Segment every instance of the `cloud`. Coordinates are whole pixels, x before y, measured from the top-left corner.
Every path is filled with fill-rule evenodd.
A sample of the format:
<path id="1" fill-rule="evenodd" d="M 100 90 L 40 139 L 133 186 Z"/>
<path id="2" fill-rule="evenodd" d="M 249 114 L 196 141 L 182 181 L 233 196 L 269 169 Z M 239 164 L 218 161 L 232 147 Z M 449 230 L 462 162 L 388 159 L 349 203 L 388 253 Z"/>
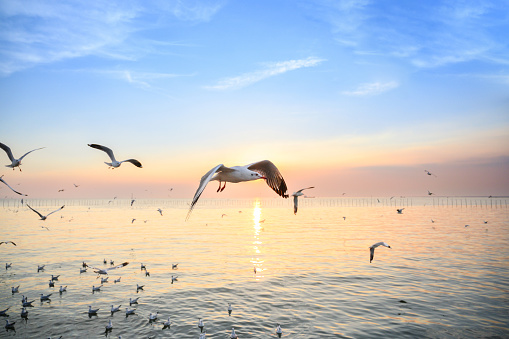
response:
<path id="1" fill-rule="evenodd" d="M 396 88 L 400 85 L 396 82 L 392 81 L 393 82 L 382 83 L 378 82 L 361 84 L 358 88 L 352 91 L 346 91 L 342 92 L 343 95 L 352 96 L 364 96 L 377 95 Z"/>
<path id="2" fill-rule="evenodd" d="M 274 76 L 302 68 L 309 67 L 313 67 L 325 60 L 313 57 L 310 57 L 306 59 L 284 61 L 282 62 L 266 63 L 264 69 L 242 74 L 243 75 L 222 79 L 215 85 L 205 87 L 206 89 L 217 90 L 239 89 L 273 76 Z"/>

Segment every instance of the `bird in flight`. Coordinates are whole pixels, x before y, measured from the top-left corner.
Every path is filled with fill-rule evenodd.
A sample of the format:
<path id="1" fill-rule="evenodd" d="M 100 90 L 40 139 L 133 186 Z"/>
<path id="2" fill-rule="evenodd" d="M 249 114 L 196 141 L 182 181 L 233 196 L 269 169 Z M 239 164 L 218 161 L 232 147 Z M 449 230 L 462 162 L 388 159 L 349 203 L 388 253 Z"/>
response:
<path id="1" fill-rule="evenodd" d="M 292 195 L 294 198 L 294 214 L 296 214 L 298 209 L 298 197 L 303 195 L 305 194 L 301 192 L 306 189 L 311 189 L 315 187 L 308 187 L 299 190 L 293 193 Z"/>
<path id="2" fill-rule="evenodd" d="M 221 163 L 210 170 L 201 178 L 199 186 L 195 194 L 186 218 L 188 220 L 194 207 L 207 185 L 211 181 L 219 181 L 219 186 L 216 192 L 222 192 L 225 188 L 227 182 L 236 183 L 261 179 L 265 179 L 268 186 L 276 192 L 280 196 L 284 198 L 288 198 L 287 187 L 283 177 L 275 165 L 270 160 L 265 160 L 243 166 L 226 167 Z"/>
<path id="3" fill-rule="evenodd" d="M 45 216 L 44 216 L 40 213 L 27 204 L 28 207 L 33 211 L 39 215 L 41 219 L 39 220 L 46 220 L 48 216 L 64 208 L 66 206 L 64 205 L 62 206 L 58 209 L 50 213 Z"/>
<path id="4" fill-rule="evenodd" d="M 6 145 L 2 143 L 0 143 L 0 148 L 2 148 L 7 154 L 7 155 L 11 161 L 11 164 L 5 166 L 8 167 L 13 168 L 13 170 L 17 167 L 21 170 L 20 166 L 21 164 L 22 159 L 30 153 L 37 150 L 43 149 L 45 147 L 35 149 L 30 151 L 26 153 L 18 159 L 15 159 L 10 148 Z"/>
<path id="5" fill-rule="evenodd" d="M 1 241 L 0 244 L 1 245 L 5 243 L 6 244 L 10 243 L 15 246 L 17 246 L 16 243 L 15 243 L 12 241 Z"/>
<path id="6" fill-rule="evenodd" d="M 25 194 L 23 194 L 15 190 L 2 179 L 3 178 L 3 174 L 1 177 L 0 175 L 0 181 L 2 182 L 14 192 L 18 194 L 24 196 L 28 196 Z"/>
<path id="7" fill-rule="evenodd" d="M 435 177 L 438 177 L 433 173 L 432 173 L 427 170 L 423 170 L 425 171 L 427 175 L 431 176 L 431 175 Z"/>
<path id="8" fill-rule="evenodd" d="M 378 242 L 369 247 L 370 249 L 370 263 L 371 263 L 374 257 L 374 252 L 376 247 L 377 248 L 379 246 L 384 246 L 390 248 L 391 248 L 387 243 L 383 242 Z"/>
<path id="9" fill-rule="evenodd" d="M 125 262 L 121 264 L 113 267 L 107 268 L 102 268 L 104 269 L 94 267 L 87 265 L 87 267 L 89 267 L 94 270 L 95 270 L 94 272 L 98 274 L 108 274 L 108 271 L 115 269 L 121 268 L 129 264 L 128 262 Z"/>
<path id="10" fill-rule="evenodd" d="M 129 162 L 136 166 L 137 167 L 142 168 L 142 165 L 138 160 L 134 159 L 129 159 L 121 161 L 120 162 L 116 160 L 112 150 L 109 148 L 101 145 L 95 144 L 88 144 L 89 147 L 95 148 L 103 151 L 108 154 L 112 162 L 111 163 L 105 162 L 110 168 L 118 168 L 124 162 Z"/>

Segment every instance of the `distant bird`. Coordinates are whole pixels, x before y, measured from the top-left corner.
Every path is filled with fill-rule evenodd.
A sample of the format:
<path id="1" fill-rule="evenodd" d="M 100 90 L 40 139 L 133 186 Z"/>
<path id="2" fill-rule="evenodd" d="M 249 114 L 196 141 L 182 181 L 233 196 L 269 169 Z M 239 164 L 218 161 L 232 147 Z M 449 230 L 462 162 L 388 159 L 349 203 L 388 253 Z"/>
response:
<path id="1" fill-rule="evenodd" d="M 16 243 L 15 243 L 12 241 L 1 241 L 0 244 L 1 245 L 5 243 L 6 244 L 10 243 L 14 245 L 15 246 L 17 246 Z"/>
<path id="2" fill-rule="evenodd" d="M 59 293 L 62 294 L 62 293 L 67 291 L 67 286 L 60 286 Z"/>
<path id="3" fill-rule="evenodd" d="M 158 312 L 154 313 L 156 314 L 150 313 L 149 316 L 149 321 L 152 322 L 156 320 L 157 320 L 158 314 Z"/>
<path id="4" fill-rule="evenodd" d="M 87 266 L 87 265 L 83 260 L 82 265 L 82 267 L 86 268 Z"/>
<path id="5" fill-rule="evenodd" d="M 8 317 L 7 313 L 6 313 L 10 308 L 9 306 L 7 309 L 0 311 L 0 316 Z"/>
<path id="6" fill-rule="evenodd" d="M 179 263 L 175 264 L 172 264 L 172 269 L 174 270 L 179 268 L 177 267 Z"/>
<path id="7" fill-rule="evenodd" d="M 59 189 L 58 192 L 62 192 L 66 190 L 63 189 Z"/>
<path id="8" fill-rule="evenodd" d="M 120 309 L 121 305 L 117 306 L 119 307 L 113 307 L 115 306 L 111 305 L 111 313 L 114 313 L 120 311 Z"/>
<path id="9" fill-rule="evenodd" d="M 435 222 L 432 218 L 431 221 L 432 223 L 436 223 Z"/>
<path id="10" fill-rule="evenodd" d="M 137 219 L 133 218 L 131 222 L 131 223 L 135 223 L 133 222 Z"/>
<path id="11" fill-rule="evenodd" d="M 143 270 L 146 270 L 146 267 L 142 262 L 140 266 L 141 268 L 139 269 Z"/>
<path id="12" fill-rule="evenodd" d="M 24 302 L 23 300 L 22 302 L 22 306 L 25 307 L 33 307 L 32 303 L 36 300 L 29 301 L 25 298 Z"/>
<path id="13" fill-rule="evenodd" d="M 20 285 L 16 286 L 18 287 L 11 287 L 11 290 L 12 294 L 17 293 L 19 293 L 19 289 Z"/>
<path id="14" fill-rule="evenodd" d="M 50 296 L 53 294 L 51 293 L 47 295 L 45 295 L 41 293 L 40 295 L 40 299 L 41 303 L 43 301 L 50 301 Z"/>
<path id="15" fill-rule="evenodd" d="M 85 268 L 80 268 L 80 274 L 83 273 L 87 272 L 87 269 Z"/>
<path id="16" fill-rule="evenodd" d="M 234 328 L 232 326 L 232 331 L 230 337 L 230 339 L 237 339 L 238 337 L 236 333 L 235 332 Z"/>
<path id="17" fill-rule="evenodd" d="M 129 159 L 121 161 L 120 162 L 115 159 L 113 152 L 110 148 L 101 145 L 95 144 L 88 144 L 89 147 L 95 148 L 103 151 L 108 154 L 112 162 L 111 163 L 105 162 L 110 168 L 118 168 L 124 162 L 129 162 L 136 166 L 137 167 L 142 168 L 142 165 L 138 160 L 134 159 Z"/>
<path id="18" fill-rule="evenodd" d="M 57 281 L 60 276 L 61 275 L 55 275 L 57 276 L 51 275 L 51 280 Z"/>
<path id="19" fill-rule="evenodd" d="M 59 211 L 65 207 L 65 205 L 62 206 L 56 210 L 50 213 L 45 216 L 44 216 L 27 204 L 26 204 L 29 208 L 37 214 L 39 215 L 41 221 L 42 220 L 46 220 L 48 216 L 54 213 Z"/>
<path id="20" fill-rule="evenodd" d="M 80 185 L 73 184 L 75 188 L 79 187 Z"/>
<path id="21" fill-rule="evenodd" d="M 49 280 L 49 287 L 54 287 L 54 282 L 51 280 Z"/>
<path id="22" fill-rule="evenodd" d="M 1 177 L 0 175 L 0 181 L 2 182 L 14 192 L 19 195 L 26 196 L 28 195 L 26 194 L 24 194 L 19 192 L 15 190 L 1 178 L 3 178 L 3 174 Z"/>
<path id="23" fill-rule="evenodd" d="M 106 283 L 108 283 L 108 278 L 110 277 L 105 277 L 107 278 L 101 278 L 101 284 Z"/>
<path id="24" fill-rule="evenodd" d="M 171 279 L 171 283 L 172 285 L 174 281 L 178 281 L 178 276 L 173 276 L 172 274 Z"/>
<path id="25" fill-rule="evenodd" d="M 201 332 L 199 339 L 206 339 L 206 331 L 202 333 Z"/>
<path id="26" fill-rule="evenodd" d="M 107 264 L 107 261 L 104 257 L 103 262 L 103 264 Z"/>
<path id="27" fill-rule="evenodd" d="M 6 153 L 11 162 L 11 164 L 5 166 L 13 169 L 14 171 L 15 167 L 17 167 L 21 170 L 20 166 L 21 164 L 22 159 L 30 153 L 34 151 L 39 150 L 45 148 L 45 147 L 35 149 L 28 152 L 18 159 L 15 159 L 10 148 L 6 145 L 2 143 L 0 143 L 0 148 L 2 148 Z"/>
<path id="28" fill-rule="evenodd" d="M 129 262 L 125 262 L 121 264 L 116 266 L 107 268 L 102 268 L 104 269 L 94 267 L 87 265 L 87 267 L 89 267 L 94 270 L 95 273 L 100 274 L 108 274 L 108 271 L 115 269 L 121 268 L 129 264 Z"/>
<path id="29" fill-rule="evenodd" d="M 135 203 L 135 199 L 131 199 L 131 204 L 130 204 L 132 208 L 134 201 Z"/>
<path id="30" fill-rule="evenodd" d="M 130 298 L 129 301 L 131 307 L 133 304 L 138 304 L 139 297 L 138 297 L 134 299 Z"/>
<path id="31" fill-rule="evenodd" d="M 119 277 L 119 278 L 114 280 L 114 283 L 120 283 L 121 277 Z"/>
<path id="32" fill-rule="evenodd" d="M 109 324 L 105 326 L 105 331 L 108 332 L 112 330 L 113 328 L 112 323 L 110 318 L 109 323 Z"/>
<path id="33" fill-rule="evenodd" d="M 5 266 L 6 270 L 10 268 L 12 268 L 12 263 L 8 264 L 10 263 L 6 263 Z"/>
<path id="34" fill-rule="evenodd" d="M 110 265 L 114 266 L 112 265 L 114 265 L 114 261 L 112 260 L 110 260 Z"/>
<path id="35" fill-rule="evenodd" d="M 221 163 L 210 170 L 201 178 L 199 186 L 194 196 L 187 215 L 186 220 L 188 220 L 193 209 L 199 198 L 210 181 L 219 181 L 219 187 L 216 192 L 220 192 L 224 190 L 227 182 L 236 183 L 261 179 L 265 179 L 268 186 L 274 190 L 278 195 L 284 198 L 288 198 L 287 187 L 282 175 L 274 164 L 267 160 L 262 161 L 243 166 L 226 167 Z M 224 186 L 221 187 L 222 182 L 224 182 Z"/>
<path id="36" fill-rule="evenodd" d="M 404 209 L 406 208 L 400 208 L 402 209 L 397 209 L 397 213 L 400 214 L 402 214 Z"/>
<path id="37" fill-rule="evenodd" d="M 138 293 L 139 290 L 143 290 L 144 286 L 145 285 L 138 285 L 137 283 L 137 289 L 136 289 Z"/>
<path id="38" fill-rule="evenodd" d="M 25 307 L 23 307 L 21 313 L 21 317 L 23 318 L 27 318 L 28 316 L 28 312 Z"/>
<path id="39" fill-rule="evenodd" d="M 313 187 L 308 187 L 299 190 L 293 193 L 292 195 L 294 198 L 294 214 L 296 214 L 298 209 L 298 197 L 304 195 L 304 193 L 302 193 L 303 190 L 315 188 Z"/>
<path id="40" fill-rule="evenodd" d="M 132 309 L 130 311 L 129 308 L 126 308 L 126 317 L 130 315 L 135 314 L 136 309 Z"/>
<path id="41" fill-rule="evenodd" d="M 428 195 L 433 195 L 435 193 L 433 193 L 428 190 Z"/>
<path id="42" fill-rule="evenodd" d="M 171 324 L 171 321 L 169 316 L 167 320 L 167 322 L 166 320 L 163 324 L 163 329 L 170 328 Z"/>
<path id="43" fill-rule="evenodd" d="M 432 173 L 427 170 L 423 170 L 425 171 L 427 175 L 431 176 L 432 175 L 436 177 L 438 177 L 436 175 Z"/>
<path id="44" fill-rule="evenodd" d="M 96 315 L 98 311 L 101 308 L 93 309 L 92 310 L 92 306 L 89 306 L 88 314 L 91 315 Z"/>
<path id="45" fill-rule="evenodd" d="M 41 226 L 39 227 L 44 228 L 48 231 L 49 231 L 51 230 L 47 227 L 45 226 Z"/>
<path id="46" fill-rule="evenodd" d="M 150 273 L 147 271 L 145 271 L 145 276 L 150 276 Z"/>
<path id="47" fill-rule="evenodd" d="M 257 272 L 256 266 L 253 267 L 254 274 L 258 273 Z"/>
<path id="48" fill-rule="evenodd" d="M 42 271 L 44 271 L 45 265 L 38 265 L 37 272 Z"/>
<path id="49" fill-rule="evenodd" d="M 200 331 L 203 332 L 204 324 L 203 325 L 203 320 L 200 318 L 198 322 L 198 328 L 200 328 Z"/>
<path id="50" fill-rule="evenodd" d="M 391 248 L 387 243 L 383 242 L 378 242 L 369 247 L 370 249 L 370 263 L 371 263 L 374 257 L 374 253 L 375 249 L 379 246 L 384 246 L 390 248 Z"/>
<path id="51" fill-rule="evenodd" d="M 230 317 L 232 312 L 232 307 L 230 302 L 228 305 L 228 313 Z"/>
<path id="52" fill-rule="evenodd" d="M 8 319 L 6 319 L 6 324 L 5 326 L 6 330 L 13 329 L 14 329 L 14 326 L 16 322 L 14 322 L 10 323 Z"/>
<path id="53" fill-rule="evenodd" d="M 161 208 L 157 208 L 159 209 L 157 210 L 160 214 L 162 217 L 163 215 L 162 211 L 163 212 L 161 209 Z"/>
<path id="54" fill-rule="evenodd" d="M 487 222 L 485 219 L 484 224 L 488 224 L 488 220 Z"/>
<path id="55" fill-rule="evenodd" d="M 95 287 L 93 284 L 92 289 L 93 294 L 95 292 L 101 291 L 99 290 L 103 287 L 102 285 Z"/>
<path id="56" fill-rule="evenodd" d="M 281 327 L 279 323 L 277 325 L 276 332 L 277 336 L 278 334 L 278 338 L 281 338 L 283 332 Z"/>

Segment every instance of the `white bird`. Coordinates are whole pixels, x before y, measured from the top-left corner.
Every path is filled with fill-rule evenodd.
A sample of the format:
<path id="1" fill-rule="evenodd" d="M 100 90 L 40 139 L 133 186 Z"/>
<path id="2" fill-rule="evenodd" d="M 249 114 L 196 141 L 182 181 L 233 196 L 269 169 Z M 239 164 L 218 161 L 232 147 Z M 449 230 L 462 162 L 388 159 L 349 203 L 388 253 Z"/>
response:
<path id="1" fill-rule="evenodd" d="M 19 293 L 19 289 L 20 285 L 16 286 L 18 287 L 11 287 L 11 290 L 13 294 L 15 293 Z"/>
<path id="2" fill-rule="evenodd" d="M 41 293 L 40 296 L 40 301 L 45 301 L 50 300 L 50 296 L 53 294 L 51 293 L 47 295 L 45 295 Z"/>
<path id="3" fill-rule="evenodd" d="M 199 339 L 206 339 L 206 331 L 202 333 L 201 332 Z"/>
<path id="4" fill-rule="evenodd" d="M 158 314 L 158 312 L 157 312 L 154 314 L 150 313 L 149 316 L 149 321 L 151 322 L 157 320 Z"/>
<path id="5" fill-rule="evenodd" d="M 200 317 L 198 324 L 198 329 L 199 327 L 202 333 L 203 331 L 204 325 L 202 320 Z"/>
<path id="6" fill-rule="evenodd" d="M 121 277 L 119 277 L 119 278 L 114 280 L 114 283 L 118 283 L 117 282 L 119 283 L 121 279 Z"/>
<path id="7" fill-rule="evenodd" d="M 62 293 L 67 291 L 66 288 L 67 290 L 67 286 L 60 286 L 59 293 L 62 294 Z"/>
<path id="8" fill-rule="evenodd" d="M 135 313 L 136 309 L 128 310 L 130 309 L 126 308 L 126 317 L 129 315 L 131 315 Z"/>
<path id="9" fill-rule="evenodd" d="M 383 242 L 378 242 L 369 247 L 370 249 L 370 263 L 371 263 L 374 257 L 374 252 L 376 247 L 377 248 L 379 246 L 384 246 L 390 248 L 391 248 L 387 243 Z"/>
<path id="10" fill-rule="evenodd" d="M 276 334 L 277 334 L 279 338 L 281 338 L 282 332 L 283 332 L 281 327 L 279 323 L 278 322 L 276 330 Z"/>
<path id="11" fill-rule="evenodd" d="M 0 316 L 8 316 L 6 312 L 11 308 L 9 306 L 7 309 L 0 311 Z"/>
<path id="12" fill-rule="evenodd" d="M 104 163 L 111 167 L 109 168 L 116 168 L 120 167 L 121 163 L 125 162 L 129 162 L 136 166 L 137 167 L 142 168 L 142 165 L 138 160 L 134 159 L 129 159 L 121 161 L 120 162 L 115 159 L 113 152 L 110 148 L 101 145 L 95 144 L 88 144 L 88 146 L 101 150 L 108 154 L 112 162 L 110 163 L 106 162 Z"/>
<path id="13" fill-rule="evenodd" d="M 6 323 L 5 328 L 8 329 L 14 329 L 14 324 L 17 322 L 14 322 L 10 323 L 8 319 L 6 319 Z"/>
<path id="14" fill-rule="evenodd" d="M 232 326 L 232 331 L 230 337 L 232 339 L 237 339 L 238 337 L 235 332 L 234 328 Z"/>
<path id="15" fill-rule="evenodd" d="M 101 278 L 101 284 L 106 283 L 108 282 L 108 278 L 110 277 L 105 277 L 107 278 Z"/>
<path id="16" fill-rule="evenodd" d="M 228 313 L 230 317 L 232 312 L 232 307 L 230 302 L 228 305 Z"/>
<path id="17" fill-rule="evenodd" d="M 88 314 L 91 315 L 97 314 L 97 313 L 99 309 L 100 308 L 94 309 L 92 309 L 92 306 L 89 306 Z"/>
<path id="18" fill-rule="evenodd" d="M 402 214 L 404 209 L 406 208 L 400 208 L 402 209 L 397 209 L 397 213 L 400 214 Z"/>
<path id="19" fill-rule="evenodd" d="M 87 267 L 89 267 L 94 270 L 95 270 L 94 272 L 98 274 L 108 274 L 108 271 L 115 269 L 121 268 L 129 264 L 129 262 L 125 262 L 121 264 L 116 266 L 107 268 L 102 268 L 104 269 L 94 267 L 87 265 Z"/>
<path id="20" fill-rule="evenodd" d="M 292 195 L 294 198 L 294 214 L 296 214 L 298 209 L 298 197 L 303 195 L 305 194 L 301 192 L 306 189 L 311 189 L 315 187 L 308 187 L 299 190 L 293 193 Z"/>
<path id="21" fill-rule="evenodd" d="M 134 299 L 130 298 L 129 302 L 131 307 L 133 304 L 138 304 L 139 297 L 138 297 Z"/>
<path id="22" fill-rule="evenodd" d="M 49 287 L 54 287 L 54 282 L 51 280 L 49 280 Z"/>
<path id="23" fill-rule="evenodd" d="M 93 292 L 100 291 L 100 290 L 103 286 L 101 285 L 97 287 L 96 288 L 93 284 L 92 291 Z"/>
<path id="24" fill-rule="evenodd" d="M 105 328 L 106 332 L 111 331 L 113 328 L 112 323 L 110 318 L 109 322 L 108 326 L 107 324 Z"/>
<path id="25" fill-rule="evenodd" d="M 157 210 L 160 214 L 162 217 L 163 215 L 161 208 L 157 208 L 159 209 Z"/>
<path id="26" fill-rule="evenodd" d="M 39 215 L 41 221 L 42 220 L 46 220 L 48 216 L 58 211 L 59 211 L 65 207 L 65 205 L 62 206 L 58 209 L 50 213 L 45 216 L 44 216 L 40 213 L 27 204 L 26 204 L 29 208 L 37 214 Z"/>
<path id="27" fill-rule="evenodd" d="M 10 243 L 14 245 L 15 246 L 17 246 L 16 243 L 15 243 L 12 241 L 2 241 L 1 243 L 0 241 L 0 245 L 5 244 L 3 243 L 7 244 Z M 487 223 L 486 221 L 485 223 Z"/>
<path id="28" fill-rule="evenodd" d="M 45 265 L 38 265 L 38 267 L 37 272 L 45 270 L 44 269 Z"/>
<path id="29" fill-rule="evenodd" d="M 114 313 L 120 311 L 120 309 L 121 305 L 117 306 L 119 307 L 113 307 L 115 306 L 111 305 L 111 313 Z"/>
<path id="30" fill-rule="evenodd" d="M 178 263 L 176 264 L 172 264 L 172 269 L 174 270 L 178 268 L 177 265 L 178 267 Z"/>
<path id="31" fill-rule="evenodd" d="M 39 150 L 45 148 L 45 147 L 35 149 L 28 152 L 18 159 L 15 159 L 10 148 L 6 145 L 2 143 L 0 143 L 0 148 L 2 148 L 7 154 L 12 164 L 8 165 L 4 165 L 7 167 L 13 168 L 13 170 L 17 167 L 21 170 L 20 166 L 21 164 L 22 159 L 30 153 L 34 151 Z"/>
<path id="32" fill-rule="evenodd" d="M 171 324 L 170 316 L 169 318 L 168 316 L 168 320 L 163 323 L 163 329 L 170 328 Z"/>
<path id="33" fill-rule="evenodd" d="M 25 307 L 23 307 L 21 313 L 21 317 L 23 318 L 27 318 L 28 314 L 28 312 Z"/>
<path id="34" fill-rule="evenodd" d="M 6 270 L 12 267 L 12 263 L 8 264 L 7 262 L 5 265 Z"/>
<path id="35" fill-rule="evenodd" d="M 143 290 L 144 285 L 138 285 L 137 283 L 137 293 L 138 291 L 139 290 Z"/>
<path id="36" fill-rule="evenodd" d="M 178 276 L 173 276 L 172 274 L 171 279 L 171 283 L 172 285 L 174 281 L 178 281 Z"/>
<path id="37" fill-rule="evenodd" d="M 57 276 L 51 275 L 51 280 L 53 280 L 57 281 L 60 275 L 55 275 Z"/>
<path id="38" fill-rule="evenodd" d="M 18 194 L 18 195 L 27 196 L 29 195 L 25 194 L 19 192 L 15 190 L 1 178 L 3 178 L 3 174 L 1 177 L 0 175 L 0 181 L 2 182 L 14 192 Z"/>
<path id="39" fill-rule="evenodd" d="M 219 192 L 224 190 L 227 182 L 236 183 L 261 179 L 265 179 L 268 186 L 274 190 L 278 195 L 284 198 L 288 198 L 287 187 L 283 177 L 275 165 L 271 162 L 267 160 L 262 161 L 242 166 L 227 167 L 222 164 L 216 166 L 210 170 L 201 178 L 199 186 L 195 194 L 186 218 L 188 220 L 193 209 L 199 198 L 210 181 L 219 181 L 219 187 L 216 191 Z M 221 187 L 222 182 L 224 182 L 224 186 Z"/>
<path id="40" fill-rule="evenodd" d="M 22 306 L 25 307 L 33 307 L 32 304 L 35 300 L 29 301 L 25 298 L 24 302 L 23 300 L 22 302 Z"/>

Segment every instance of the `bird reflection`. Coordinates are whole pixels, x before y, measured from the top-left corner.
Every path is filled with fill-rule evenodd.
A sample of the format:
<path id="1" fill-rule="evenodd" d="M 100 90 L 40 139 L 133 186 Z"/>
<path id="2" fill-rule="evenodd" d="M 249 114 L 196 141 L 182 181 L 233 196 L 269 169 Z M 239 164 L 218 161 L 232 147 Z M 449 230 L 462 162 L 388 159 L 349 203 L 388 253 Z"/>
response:
<path id="1" fill-rule="evenodd" d="M 261 253 L 261 245 L 263 244 L 260 238 L 260 233 L 263 229 L 260 224 L 261 222 L 261 212 L 260 202 L 256 200 L 253 212 L 254 234 L 253 247 L 256 257 L 251 258 L 251 263 L 254 265 L 253 270 L 256 281 L 263 277 L 263 275 L 260 275 L 264 270 L 262 266 L 264 261 L 258 257 Z M 265 221 L 265 219 L 262 220 Z"/>

